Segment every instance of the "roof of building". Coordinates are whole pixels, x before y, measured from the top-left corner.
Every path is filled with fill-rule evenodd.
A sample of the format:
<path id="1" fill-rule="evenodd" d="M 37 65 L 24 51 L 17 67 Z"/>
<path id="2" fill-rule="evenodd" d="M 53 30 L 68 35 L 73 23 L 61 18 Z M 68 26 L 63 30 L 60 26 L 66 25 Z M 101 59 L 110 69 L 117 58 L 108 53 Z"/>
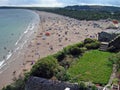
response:
<path id="1" fill-rule="evenodd" d="M 120 30 L 116 29 L 109 29 L 102 31 L 110 34 L 120 34 Z"/>

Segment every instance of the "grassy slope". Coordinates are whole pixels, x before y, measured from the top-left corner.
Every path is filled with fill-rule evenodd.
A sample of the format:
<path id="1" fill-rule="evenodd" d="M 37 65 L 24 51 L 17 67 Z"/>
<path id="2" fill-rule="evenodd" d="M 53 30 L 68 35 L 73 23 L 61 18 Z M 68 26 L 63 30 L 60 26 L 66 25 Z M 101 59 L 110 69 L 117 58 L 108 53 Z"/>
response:
<path id="1" fill-rule="evenodd" d="M 68 69 L 69 74 L 70 72 L 70 77 L 71 77 L 73 82 L 74 82 L 78 81 L 77 82 L 82 80 L 85 81 L 91 81 L 95 83 L 103 84 L 107 84 L 108 81 L 110 77 L 112 70 L 112 65 L 109 64 L 108 58 L 111 54 L 111 53 L 99 51 L 97 50 L 94 50 L 87 52 L 74 64 Z"/>

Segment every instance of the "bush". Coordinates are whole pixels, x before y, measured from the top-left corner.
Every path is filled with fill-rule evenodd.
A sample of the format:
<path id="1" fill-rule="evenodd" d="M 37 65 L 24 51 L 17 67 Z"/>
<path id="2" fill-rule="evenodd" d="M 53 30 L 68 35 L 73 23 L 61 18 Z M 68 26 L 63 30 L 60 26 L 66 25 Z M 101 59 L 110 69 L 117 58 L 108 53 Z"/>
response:
<path id="1" fill-rule="evenodd" d="M 84 40 L 84 44 L 87 44 L 92 43 L 98 41 L 95 39 L 87 38 Z"/>
<path id="2" fill-rule="evenodd" d="M 109 56 L 109 60 L 112 64 L 116 64 L 117 65 L 117 69 L 119 69 L 120 67 L 120 52 L 116 54 L 111 56 L 110 58 Z"/>
<path id="3" fill-rule="evenodd" d="M 54 55 L 55 58 L 60 62 L 64 59 L 66 55 L 65 54 L 63 51 L 61 51 Z"/>
<path id="4" fill-rule="evenodd" d="M 64 68 L 65 67 L 60 66 L 59 67 L 56 73 L 55 74 L 56 78 L 61 81 L 65 81 L 69 80 L 70 75 L 69 77 L 69 75 Z"/>
<path id="5" fill-rule="evenodd" d="M 38 61 L 33 67 L 31 70 L 30 76 L 31 75 L 41 77 L 49 79 L 53 76 L 56 71 L 58 67 L 58 63 L 56 59 L 54 57 L 50 56 L 43 58 Z"/>
<path id="6" fill-rule="evenodd" d="M 96 42 L 89 43 L 84 46 L 88 49 L 98 49 L 100 46 L 100 42 L 96 41 Z"/>
<path id="7" fill-rule="evenodd" d="M 63 61 L 62 60 L 59 64 L 65 68 L 66 69 L 68 69 L 73 61 L 74 61 L 74 58 L 73 57 L 69 55 L 70 56 L 66 56 Z"/>
<path id="8" fill-rule="evenodd" d="M 79 89 L 80 90 L 87 90 L 87 87 L 84 82 L 80 82 L 78 83 Z"/>
<path id="9" fill-rule="evenodd" d="M 84 47 L 84 43 L 82 42 L 75 44 L 75 46 L 80 48 Z"/>
<path id="10" fill-rule="evenodd" d="M 25 90 L 25 81 L 23 79 L 19 79 L 14 82 L 14 83 L 3 88 L 2 90 Z"/>
<path id="11" fill-rule="evenodd" d="M 76 56 L 80 55 L 82 52 L 80 48 L 76 47 L 74 47 L 70 48 L 70 51 L 69 51 L 71 55 Z"/>
<path id="12" fill-rule="evenodd" d="M 70 45 L 68 46 L 64 48 L 63 47 L 63 51 L 66 55 L 69 54 L 70 54 L 70 49 L 74 47 L 73 45 Z"/>
<path id="13" fill-rule="evenodd" d="M 86 47 L 85 47 L 80 48 L 81 52 L 83 53 L 88 50 L 87 49 Z"/>

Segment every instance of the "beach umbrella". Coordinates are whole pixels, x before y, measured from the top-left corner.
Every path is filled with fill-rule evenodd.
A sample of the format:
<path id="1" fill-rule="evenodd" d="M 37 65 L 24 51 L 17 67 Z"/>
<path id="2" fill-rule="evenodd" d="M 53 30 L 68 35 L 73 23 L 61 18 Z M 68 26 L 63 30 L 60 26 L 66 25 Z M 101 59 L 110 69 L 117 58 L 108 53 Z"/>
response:
<path id="1" fill-rule="evenodd" d="M 45 33 L 46 36 L 50 36 L 50 33 L 48 32 Z"/>

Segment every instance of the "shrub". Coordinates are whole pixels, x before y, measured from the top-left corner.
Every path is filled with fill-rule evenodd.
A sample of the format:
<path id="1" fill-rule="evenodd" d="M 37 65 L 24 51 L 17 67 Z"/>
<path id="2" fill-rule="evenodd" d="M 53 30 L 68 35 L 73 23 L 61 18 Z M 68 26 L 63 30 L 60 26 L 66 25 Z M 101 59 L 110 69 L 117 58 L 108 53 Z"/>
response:
<path id="1" fill-rule="evenodd" d="M 94 85 L 90 87 L 92 88 L 90 89 L 94 90 L 98 90 L 96 86 Z"/>
<path id="2" fill-rule="evenodd" d="M 87 38 L 84 40 L 84 44 L 87 44 L 92 43 L 98 41 L 95 39 Z"/>
<path id="3" fill-rule="evenodd" d="M 2 90 L 24 90 L 25 88 L 25 81 L 23 79 L 19 79 L 14 82 L 14 83 L 3 88 Z"/>
<path id="4" fill-rule="evenodd" d="M 55 58 L 60 62 L 64 59 L 66 55 L 65 54 L 63 51 L 61 51 L 54 55 Z"/>
<path id="5" fill-rule="evenodd" d="M 56 59 L 54 57 L 50 56 L 43 58 L 38 61 L 33 67 L 31 70 L 31 75 L 45 78 L 49 78 L 48 79 L 52 77 L 56 71 L 58 67 L 58 63 Z"/>
<path id="6" fill-rule="evenodd" d="M 60 65 L 64 67 L 66 69 L 68 69 L 73 61 L 74 61 L 73 57 L 69 55 L 70 56 L 66 56 L 63 61 L 60 62 Z"/>
<path id="7" fill-rule="evenodd" d="M 79 89 L 80 90 L 87 90 L 87 87 L 84 82 L 80 82 L 78 83 Z"/>
<path id="8" fill-rule="evenodd" d="M 86 47 L 85 47 L 80 48 L 81 52 L 83 53 L 88 50 L 87 49 Z"/>
<path id="9" fill-rule="evenodd" d="M 73 47 L 69 49 L 71 50 L 69 51 L 71 55 L 76 56 L 81 54 L 82 52 L 80 48 L 77 47 Z"/>
<path id="10" fill-rule="evenodd" d="M 80 47 L 78 48 L 84 47 L 84 43 L 82 42 L 75 44 L 76 47 Z"/>
<path id="11" fill-rule="evenodd" d="M 100 42 L 96 41 L 96 42 L 89 43 L 84 46 L 88 49 L 98 49 L 100 46 Z"/>
<path id="12" fill-rule="evenodd" d="M 65 81 L 69 80 L 69 75 L 64 68 L 65 67 L 60 66 L 59 67 L 56 73 L 55 74 L 56 78 L 61 81 Z"/>
<path id="13" fill-rule="evenodd" d="M 63 52 L 66 54 L 70 54 L 70 49 L 74 47 L 73 45 L 70 45 L 68 46 L 64 48 L 63 47 Z"/>
<path id="14" fill-rule="evenodd" d="M 116 54 L 111 56 L 110 58 L 109 56 L 109 60 L 112 64 L 116 64 L 117 65 L 117 69 L 119 69 L 120 67 L 120 52 Z"/>

